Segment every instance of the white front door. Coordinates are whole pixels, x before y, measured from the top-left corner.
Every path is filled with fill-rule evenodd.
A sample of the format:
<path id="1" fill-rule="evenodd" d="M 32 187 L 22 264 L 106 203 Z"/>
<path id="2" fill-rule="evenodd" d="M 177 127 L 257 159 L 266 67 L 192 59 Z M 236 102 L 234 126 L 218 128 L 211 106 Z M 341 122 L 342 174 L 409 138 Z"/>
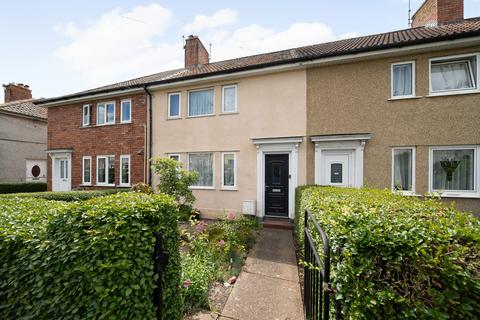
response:
<path id="1" fill-rule="evenodd" d="M 322 184 L 325 185 L 341 187 L 351 187 L 353 182 L 353 169 L 351 165 L 352 157 L 351 152 L 326 152 L 324 156 L 324 180 Z"/>
<path id="2" fill-rule="evenodd" d="M 54 171 L 52 187 L 52 191 L 71 191 L 70 162 L 70 158 L 66 157 L 59 158 L 54 159 Z"/>

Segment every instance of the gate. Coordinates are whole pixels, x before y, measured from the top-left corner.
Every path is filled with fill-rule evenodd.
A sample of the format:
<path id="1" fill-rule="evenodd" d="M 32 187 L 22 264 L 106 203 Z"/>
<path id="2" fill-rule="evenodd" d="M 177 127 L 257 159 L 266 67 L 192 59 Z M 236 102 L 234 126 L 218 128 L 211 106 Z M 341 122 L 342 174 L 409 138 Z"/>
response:
<path id="1" fill-rule="evenodd" d="M 320 226 L 312 214 L 306 208 L 304 219 L 304 307 L 307 320 L 314 320 L 321 319 L 328 320 L 330 316 L 330 295 L 336 291 L 330 286 L 330 249 L 328 237 L 324 231 Z M 323 243 L 323 257 L 320 256 L 315 246 L 312 236 L 313 232 L 320 235 Z M 336 319 L 342 319 L 341 312 L 341 305 L 337 301 L 336 306 Z M 311 229 L 311 224 L 314 227 Z"/>

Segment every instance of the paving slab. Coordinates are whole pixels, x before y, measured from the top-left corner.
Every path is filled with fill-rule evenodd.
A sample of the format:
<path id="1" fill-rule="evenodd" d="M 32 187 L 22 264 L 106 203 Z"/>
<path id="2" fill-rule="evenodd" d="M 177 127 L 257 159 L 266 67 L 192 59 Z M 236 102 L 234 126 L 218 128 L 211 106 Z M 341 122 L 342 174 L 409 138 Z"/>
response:
<path id="1" fill-rule="evenodd" d="M 263 229 L 254 247 L 247 258 L 246 264 L 239 277 L 231 293 L 219 319 L 226 320 L 300 320 L 304 318 L 298 274 L 292 232 L 287 230 L 269 229 Z"/>

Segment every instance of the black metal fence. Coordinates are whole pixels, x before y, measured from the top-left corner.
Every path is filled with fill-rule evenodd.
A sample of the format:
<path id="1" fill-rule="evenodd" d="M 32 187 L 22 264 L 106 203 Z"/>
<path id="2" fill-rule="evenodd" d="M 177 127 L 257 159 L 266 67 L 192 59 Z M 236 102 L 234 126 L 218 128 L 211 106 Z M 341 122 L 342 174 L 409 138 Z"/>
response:
<path id="1" fill-rule="evenodd" d="M 328 320 L 330 317 L 330 295 L 335 292 L 330 285 L 330 252 L 329 239 L 312 214 L 306 209 L 304 215 L 304 250 L 305 254 L 304 259 L 304 307 L 307 320 L 312 320 L 323 319 Z M 313 241 L 312 232 L 320 235 L 323 245 L 323 255 L 320 256 Z M 336 302 L 335 315 L 335 319 L 342 319 L 341 312 L 341 305 Z"/>
<path id="2" fill-rule="evenodd" d="M 169 258 L 168 254 L 163 251 L 162 240 L 163 238 L 161 233 L 154 232 L 154 236 L 156 240 L 155 244 L 154 253 L 154 271 L 158 276 L 156 283 L 156 289 L 154 290 L 154 294 L 153 298 L 156 309 L 156 316 L 158 320 L 162 319 L 162 310 L 163 302 L 162 298 L 163 294 L 162 281 L 162 276 L 164 267 L 168 264 L 168 260 Z"/>

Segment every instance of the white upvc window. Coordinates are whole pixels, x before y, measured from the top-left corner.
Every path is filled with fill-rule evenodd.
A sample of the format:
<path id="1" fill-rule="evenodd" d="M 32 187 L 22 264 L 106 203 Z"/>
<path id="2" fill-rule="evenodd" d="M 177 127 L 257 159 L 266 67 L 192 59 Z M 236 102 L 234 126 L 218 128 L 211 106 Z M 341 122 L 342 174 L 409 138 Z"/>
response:
<path id="1" fill-rule="evenodd" d="M 126 99 L 121 101 L 121 123 L 130 123 L 131 121 L 132 103 L 130 99 Z"/>
<path id="2" fill-rule="evenodd" d="M 237 180 L 236 153 L 232 152 L 223 152 L 222 155 L 222 189 L 231 190 L 235 190 L 237 186 Z"/>
<path id="3" fill-rule="evenodd" d="M 199 178 L 195 184 L 190 187 L 195 188 L 214 189 L 214 158 L 213 153 L 188 153 L 188 167 L 190 171 L 197 171 L 199 174 Z"/>
<path id="4" fill-rule="evenodd" d="M 462 55 L 430 59 L 429 67 L 430 69 L 430 95 L 454 94 L 478 92 L 479 88 L 478 84 L 480 68 L 479 63 L 479 53 Z"/>
<path id="5" fill-rule="evenodd" d="M 209 88 L 211 89 L 207 89 L 193 90 L 188 92 L 188 116 L 191 117 L 208 116 L 214 114 L 214 88 Z"/>
<path id="6" fill-rule="evenodd" d="M 83 105 L 83 111 L 82 124 L 83 126 L 87 126 L 90 125 L 90 121 L 91 105 L 87 104 L 88 105 Z"/>
<path id="7" fill-rule="evenodd" d="M 121 155 L 120 158 L 120 186 L 125 186 L 129 187 L 131 183 L 131 180 L 130 175 L 131 177 L 130 155 Z"/>
<path id="8" fill-rule="evenodd" d="M 112 156 L 97 156 L 97 168 L 96 172 L 97 178 L 97 185 L 114 186 L 115 184 L 115 156 L 111 155 Z"/>
<path id="9" fill-rule="evenodd" d="M 177 92 L 175 93 L 169 93 L 168 96 L 168 118 L 170 119 L 181 118 L 181 93 Z"/>
<path id="10" fill-rule="evenodd" d="M 415 61 L 409 61 L 405 62 L 393 63 L 391 66 L 391 98 L 393 99 L 410 98 L 415 97 Z"/>
<path id="11" fill-rule="evenodd" d="M 415 157 L 416 149 L 413 147 L 397 147 L 392 149 L 392 190 L 399 193 L 406 194 L 415 194 L 415 166 L 416 162 Z"/>
<path id="12" fill-rule="evenodd" d="M 237 85 L 228 85 L 222 87 L 222 113 L 233 113 L 237 112 Z"/>
<path id="13" fill-rule="evenodd" d="M 429 158 L 429 191 L 447 197 L 480 197 L 478 185 L 479 181 L 479 170 L 480 162 L 478 158 L 480 146 L 447 146 L 443 147 L 430 147 Z"/>
<path id="14" fill-rule="evenodd" d="M 97 125 L 115 124 L 115 102 L 107 102 L 105 103 L 101 103 L 97 104 Z"/>
<path id="15" fill-rule="evenodd" d="M 91 171 L 92 157 L 90 156 L 84 156 L 82 159 L 82 184 L 85 185 L 91 185 Z"/>
<path id="16" fill-rule="evenodd" d="M 180 154 L 168 154 L 168 158 L 171 159 L 178 161 L 180 161 Z"/>

